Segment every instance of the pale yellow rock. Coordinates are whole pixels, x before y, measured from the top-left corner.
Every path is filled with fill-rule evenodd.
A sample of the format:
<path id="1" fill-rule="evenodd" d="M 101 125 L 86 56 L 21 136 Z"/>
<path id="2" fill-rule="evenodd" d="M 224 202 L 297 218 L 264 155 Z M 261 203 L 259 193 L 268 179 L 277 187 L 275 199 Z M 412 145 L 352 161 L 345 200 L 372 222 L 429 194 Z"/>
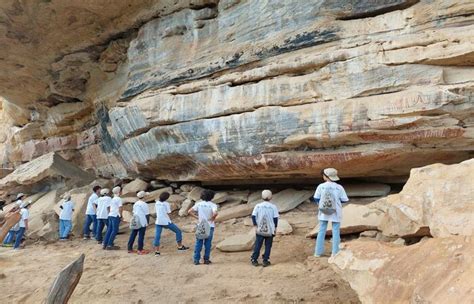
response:
<path id="1" fill-rule="evenodd" d="M 461 235 L 470 236 L 474 234 L 474 204 L 472 198 L 474 194 L 474 158 L 458 164 L 450 165 L 436 164 L 412 170 L 408 181 L 401 192 L 380 200 L 389 207 L 379 226 L 381 231 L 388 236 L 432 235 L 436 237 L 448 237 L 454 235 Z"/>
<path id="2" fill-rule="evenodd" d="M 342 221 L 340 228 L 340 235 L 359 233 L 368 230 L 377 230 L 385 214 L 384 209 L 380 205 L 380 203 L 373 203 L 366 205 L 351 204 L 350 203 L 343 205 Z M 306 235 L 306 237 L 315 238 L 319 231 L 319 222 L 314 229 Z M 326 235 L 332 235 L 332 226 L 328 226 Z"/>
<path id="3" fill-rule="evenodd" d="M 148 183 L 138 178 L 125 185 L 122 190 L 122 195 L 125 196 L 134 196 L 140 191 L 145 191 L 148 187 Z"/>
<path id="4" fill-rule="evenodd" d="M 188 215 L 189 208 L 190 210 L 194 204 L 194 200 L 193 202 L 190 198 L 184 200 L 179 211 L 179 216 L 184 217 Z"/>
<path id="5" fill-rule="evenodd" d="M 256 238 L 255 231 L 251 230 L 248 234 L 241 234 L 235 235 L 228 237 L 216 245 L 216 248 L 224 252 L 233 252 L 248 251 L 252 249 Z"/>
<path id="6" fill-rule="evenodd" d="M 472 287 L 474 270 L 474 246 L 472 237 L 458 237 L 431 239 L 409 246 L 398 246 L 366 239 L 357 240 L 346 243 L 345 248 L 335 256 L 329 259 L 329 264 L 347 280 L 358 295 L 361 302 L 370 304 L 385 303 L 468 303 L 473 301 Z"/>
<path id="7" fill-rule="evenodd" d="M 277 235 L 287 235 L 292 233 L 293 232 L 293 228 L 292 227 L 288 221 L 284 219 L 279 219 L 278 224 L 277 231 Z"/>

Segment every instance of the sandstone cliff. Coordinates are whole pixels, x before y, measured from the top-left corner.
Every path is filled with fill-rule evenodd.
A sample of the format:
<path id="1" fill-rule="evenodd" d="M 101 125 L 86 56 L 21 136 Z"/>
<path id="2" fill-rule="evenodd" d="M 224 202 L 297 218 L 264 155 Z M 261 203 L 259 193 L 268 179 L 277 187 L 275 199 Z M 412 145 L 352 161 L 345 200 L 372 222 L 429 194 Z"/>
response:
<path id="1" fill-rule="evenodd" d="M 474 73 L 474 3 L 469 0 L 451 1 L 445 0 L 341 1 L 311 0 L 305 1 L 213 0 L 35 1 L 3 0 L 0 5 L 0 95 L 4 98 L 1 110 L 0 151 L 3 168 L 11 169 L 49 152 L 58 152 L 66 159 L 106 177 L 140 176 L 174 180 L 205 180 L 316 177 L 321 168 L 329 165 L 339 168 L 343 177 L 404 176 L 413 168 L 436 162 L 452 163 L 471 158 L 473 149 Z"/>

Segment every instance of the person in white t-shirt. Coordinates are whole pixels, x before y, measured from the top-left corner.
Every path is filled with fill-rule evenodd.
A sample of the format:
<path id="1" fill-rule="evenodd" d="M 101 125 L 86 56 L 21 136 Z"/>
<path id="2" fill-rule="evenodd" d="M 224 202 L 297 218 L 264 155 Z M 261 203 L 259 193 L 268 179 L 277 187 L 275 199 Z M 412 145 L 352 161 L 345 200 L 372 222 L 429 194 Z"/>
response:
<path id="1" fill-rule="evenodd" d="M 72 228 L 72 215 L 74 211 L 74 204 L 71 200 L 71 197 L 72 196 L 69 195 L 65 196 L 64 201 L 60 206 L 61 212 L 60 210 L 59 221 L 59 237 L 61 241 L 67 240 L 70 232 Z"/>
<path id="2" fill-rule="evenodd" d="M 272 193 L 269 189 L 262 191 L 262 198 L 264 202 L 257 204 L 254 208 L 252 214 L 252 220 L 253 224 L 256 228 L 256 239 L 252 256 L 251 257 L 251 261 L 252 265 L 257 266 L 259 265 L 258 260 L 263 243 L 265 243 L 265 250 L 263 256 L 263 267 L 267 267 L 271 264 L 269 259 L 274 238 L 278 224 L 279 213 L 277 207 L 271 201 L 272 197 Z"/>
<path id="3" fill-rule="evenodd" d="M 195 247 L 194 252 L 194 264 L 199 266 L 200 262 L 202 248 L 204 244 L 205 251 L 204 254 L 204 264 L 211 264 L 210 256 L 214 231 L 215 227 L 215 219 L 218 214 L 217 209 L 218 209 L 216 204 L 211 201 L 215 195 L 214 191 L 210 190 L 204 190 L 201 196 L 201 201 L 196 203 L 187 213 L 199 221 L 204 220 L 208 221 L 210 228 L 210 236 L 206 239 L 196 239 Z"/>
<path id="4" fill-rule="evenodd" d="M 95 238 L 97 227 L 97 220 L 96 215 L 97 201 L 99 197 L 101 189 L 101 187 L 99 186 L 94 186 L 93 188 L 93 192 L 89 197 L 86 209 L 85 215 L 86 217 L 84 223 L 83 234 L 84 240 L 89 240 L 91 232 L 92 232 L 92 236 Z M 91 228 L 91 224 L 92 226 L 92 231 Z"/>
<path id="5" fill-rule="evenodd" d="M 23 193 L 18 193 L 16 199 L 15 203 L 20 209 L 24 204 L 23 199 L 25 198 L 25 194 Z"/>
<path id="6" fill-rule="evenodd" d="M 133 208 L 133 215 L 137 217 L 140 225 L 140 229 L 132 229 L 131 232 L 128 243 L 128 253 L 134 253 L 133 246 L 138 233 L 138 254 L 141 255 L 147 254 L 150 252 L 144 249 L 144 241 L 146 230 L 148 224 L 149 218 L 149 213 L 150 215 L 148 204 L 143 200 L 148 193 L 144 191 L 137 192 L 138 201 L 134 203 Z"/>
<path id="7" fill-rule="evenodd" d="M 103 249 L 110 250 L 117 250 L 121 247 L 114 245 L 114 241 L 119 229 L 120 221 L 122 217 L 123 208 L 122 205 L 122 200 L 120 197 L 121 191 L 121 187 L 117 186 L 111 190 L 114 196 L 111 201 L 110 204 L 108 218 L 108 224 L 106 233 L 103 245 Z"/>
<path id="8" fill-rule="evenodd" d="M 97 202 L 96 213 L 97 220 L 97 224 L 96 239 L 98 244 L 102 244 L 103 238 L 103 230 L 106 225 L 108 225 L 108 219 L 111 200 L 112 200 L 110 196 L 108 196 L 109 192 L 109 189 L 105 188 L 100 191 L 101 197 L 98 198 L 96 202 Z"/>
<path id="9" fill-rule="evenodd" d="M 183 251 L 190 248 L 185 246 L 182 243 L 182 233 L 180 229 L 172 222 L 169 216 L 171 212 L 170 204 L 166 201 L 171 195 L 167 192 L 163 192 L 155 203 L 156 214 L 155 229 L 155 237 L 154 241 L 155 251 L 155 256 L 160 256 L 160 244 L 162 229 L 168 229 L 174 232 L 176 236 L 177 250 Z"/>
<path id="10" fill-rule="evenodd" d="M 318 205 L 319 231 L 317 237 L 315 251 L 314 255 L 317 257 L 321 257 L 324 252 L 324 244 L 327 227 L 329 220 L 332 224 L 332 255 L 335 255 L 339 251 L 340 239 L 340 225 L 342 218 L 342 203 L 348 202 L 349 200 L 343 187 L 335 182 L 341 179 L 339 179 L 337 170 L 333 168 L 327 168 L 323 170 L 322 175 L 325 182 L 319 185 L 316 190 L 314 195 L 314 199 Z"/>
<path id="11" fill-rule="evenodd" d="M 29 201 L 25 203 L 22 203 L 21 207 L 20 212 L 21 217 L 19 222 L 15 225 L 18 227 L 14 230 L 16 231 L 14 249 L 18 250 L 20 247 L 24 234 L 28 229 L 29 216 L 29 212 L 28 210 L 31 204 L 31 201 Z"/>

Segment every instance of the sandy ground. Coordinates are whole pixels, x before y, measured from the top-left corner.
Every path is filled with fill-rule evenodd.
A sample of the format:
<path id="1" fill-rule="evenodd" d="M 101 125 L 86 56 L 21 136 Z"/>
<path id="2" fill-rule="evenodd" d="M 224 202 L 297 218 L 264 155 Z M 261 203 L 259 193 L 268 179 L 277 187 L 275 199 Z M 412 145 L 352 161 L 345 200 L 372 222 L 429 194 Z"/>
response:
<path id="1" fill-rule="evenodd" d="M 162 236 L 162 254 L 159 258 L 151 254 L 144 256 L 129 254 L 124 250 L 114 251 L 104 251 L 96 242 L 77 239 L 70 242 L 28 245 L 24 250 L 14 251 L 8 248 L 0 248 L 0 303 L 40 303 L 45 297 L 52 282 L 59 271 L 83 252 L 86 256 L 84 273 L 69 303 L 270 303 L 359 303 L 356 293 L 329 266 L 326 258 L 312 258 L 314 240 L 307 240 L 304 236 L 311 227 L 314 213 L 300 210 L 284 215 L 296 229 L 292 235 L 278 236 L 275 240 L 271 258 L 273 265 L 267 268 L 251 266 L 249 262 L 250 252 L 230 253 L 223 253 L 214 248 L 211 255 L 212 265 L 202 265 L 196 266 L 192 264 L 192 249 L 186 252 L 177 252 L 173 234 L 165 230 Z M 216 229 L 214 245 L 226 236 L 250 230 L 239 219 L 220 224 Z M 151 249 L 155 226 L 149 226 L 146 237 L 146 248 Z M 184 243 L 190 247 L 194 246 L 194 234 L 184 232 Z M 118 235 L 117 245 L 126 248 L 128 234 Z M 191 223 L 191 219 L 177 219 L 177 224 L 182 226 Z"/>

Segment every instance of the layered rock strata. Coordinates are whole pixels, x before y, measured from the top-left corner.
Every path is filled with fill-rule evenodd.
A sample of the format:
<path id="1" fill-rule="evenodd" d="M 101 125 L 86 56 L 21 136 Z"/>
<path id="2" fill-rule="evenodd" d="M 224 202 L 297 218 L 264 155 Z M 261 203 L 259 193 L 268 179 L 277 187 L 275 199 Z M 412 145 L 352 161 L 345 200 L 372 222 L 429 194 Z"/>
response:
<path id="1" fill-rule="evenodd" d="M 0 132 L 3 168 L 11 168 L 53 150 L 86 169 L 91 168 L 99 175 L 121 177 L 139 175 L 150 178 L 205 181 L 250 179 L 315 178 L 325 166 L 338 167 L 343 177 L 404 176 L 413 168 L 436 162 L 452 163 L 471 158 L 473 149 L 474 70 L 473 65 L 474 2 L 470 1 L 351 1 L 240 1 L 236 0 L 166 1 L 122 1 L 119 5 L 109 6 L 106 1 L 60 3 L 40 1 L 26 3 L 10 0 L 1 3 L 0 41 L 2 46 L 0 95 L 4 97 L 2 119 L 8 127 Z"/>

